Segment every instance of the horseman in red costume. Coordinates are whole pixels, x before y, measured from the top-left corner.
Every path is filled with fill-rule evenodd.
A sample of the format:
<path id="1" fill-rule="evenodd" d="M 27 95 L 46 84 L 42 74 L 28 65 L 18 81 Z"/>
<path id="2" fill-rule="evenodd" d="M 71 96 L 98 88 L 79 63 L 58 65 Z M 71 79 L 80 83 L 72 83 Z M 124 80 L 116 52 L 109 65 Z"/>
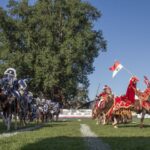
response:
<path id="1" fill-rule="evenodd" d="M 132 103 L 130 104 L 134 104 L 135 102 L 135 91 L 137 83 L 139 80 L 137 77 L 133 76 L 130 80 L 130 82 L 127 89 L 126 94 L 127 99 Z"/>
<path id="2" fill-rule="evenodd" d="M 135 90 L 136 94 L 138 97 L 140 101 L 140 108 L 141 110 L 143 106 L 148 112 L 150 109 L 150 83 L 149 79 L 145 76 L 144 77 L 144 83 L 146 84 L 147 88 L 142 92 L 139 90 Z"/>
<path id="3" fill-rule="evenodd" d="M 119 97 L 116 97 L 115 100 L 115 104 L 114 109 L 117 109 L 121 107 L 123 108 L 127 108 L 133 106 L 135 102 L 135 93 L 136 85 L 139 80 L 137 77 L 133 76 L 130 80 L 126 93 L 126 94 Z"/>
<path id="4" fill-rule="evenodd" d="M 106 119 L 105 115 L 113 104 L 114 103 L 113 98 L 115 96 L 113 96 L 111 88 L 109 86 L 105 85 L 102 92 L 96 97 L 96 99 L 97 97 L 96 102 L 92 110 L 92 117 L 93 119 L 97 119 L 98 122 L 104 124 L 106 124 Z"/>
<path id="5" fill-rule="evenodd" d="M 114 104 L 109 111 L 108 110 L 107 116 L 109 119 L 112 115 L 113 114 L 119 114 L 123 112 L 120 111 L 122 107 L 125 113 L 125 110 L 131 109 L 130 108 L 134 107 L 135 99 L 136 88 L 137 82 L 140 80 L 136 77 L 135 76 L 131 77 L 131 78 L 129 82 L 129 84 L 127 88 L 126 94 L 119 97 L 116 97 L 114 100 Z"/>
<path id="6" fill-rule="evenodd" d="M 103 105 L 104 103 L 102 102 L 106 102 L 108 98 L 108 95 L 109 97 L 112 93 L 112 92 L 111 88 L 107 85 L 106 84 L 103 88 L 103 91 L 97 96 L 97 100 L 96 107 L 101 107 L 99 108 L 104 107 Z"/>

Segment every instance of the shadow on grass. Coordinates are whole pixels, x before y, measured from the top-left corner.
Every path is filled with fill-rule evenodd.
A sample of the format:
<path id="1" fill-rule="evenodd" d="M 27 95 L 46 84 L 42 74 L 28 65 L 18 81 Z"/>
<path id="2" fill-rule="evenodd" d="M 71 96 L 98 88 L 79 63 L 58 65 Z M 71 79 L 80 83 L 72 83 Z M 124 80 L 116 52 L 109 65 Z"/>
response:
<path id="1" fill-rule="evenodd" d="M 135 124 L 137 123 L 133 124 L 119 124 L 119 126 L 117 127 L 122 128 L 131 128 L 134 127 L 132 128 L 139 127 L 140 129 L 140 124 Z M 143 128 L 150 128 L 150 124 L 145 124 L 144 123 Z M 142 128 L 141 127 L 141 129 L 142 129 Z"/>
<path id="2" fill-rule="evenodd" d="M 88 149 L 85 144 L 82 137 L 71 137 L 63 136 L 61 137 L 57 137 L 41 139 L 34 143 L 28 144 L 22 147 L 21 150 L 59 150 L 86 150 Z M 112 150 L 149 150 L 150 148 L 150 137 L 102 137 L 101 139 L 106 143 L 110 145 L 111 149 Z M 94 140 L 96 139 L 92 137 L 88 137 L 89 140 Z M 91 150 L 101 150 L 101 149 L 100 145 L 98 148 Z M 94 142 L 93 144 L 95 144 Z"/>
<path id="3" fill-rule="evenodd" d="M 40 128 L 44 127 L 48 128 L 46 127 L 55 127 L 60 126 L 64 126 L 67 124 L 63 123 L 64 124 L 60 123 L 63 121 L 55 122 L 42 123 L 36 124 L 38 123 L 34 123 L 32 122 L 27 124 L 27 126 L 23 127 L 19 127 L 19 123 L 18 122 L 18 127 L 16 130 L 14 127 L 14 122 L 11 123 L 11 127 L 10 131 L 7 131 L 7 129 L 3 122 L 1 120 L 0 123 L 0 134 L 10 133 L 19 132 L 31 131 L 40 129 Z"/>
<path id="4" fill-rule="evenodd" d="M 84 141 L 83 143 L 83 138 L 81 137 L 71 137 L 64 136 L 60 137 L 48 138 L 40 140 L 38 142 L 26 145 L 20 149 L 23 150 L 31 150 L 29 149 L 34 150 L 84 150 L 85 148 Z"/>

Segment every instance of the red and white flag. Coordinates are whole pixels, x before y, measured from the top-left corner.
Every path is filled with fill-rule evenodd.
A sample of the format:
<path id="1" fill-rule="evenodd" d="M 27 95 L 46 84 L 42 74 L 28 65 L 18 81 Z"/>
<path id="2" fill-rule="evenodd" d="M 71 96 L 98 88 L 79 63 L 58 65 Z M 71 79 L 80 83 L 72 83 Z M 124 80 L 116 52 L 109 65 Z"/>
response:
<path id="1" fill-rule="evenodd" d="M 122 63 L 121 65 L 119 61 L 115 61 L 114 65 L 109 68 L 109 70 L 113 72 L 112 77 L 114 78 L 119 71 L 123 68 Z"/>

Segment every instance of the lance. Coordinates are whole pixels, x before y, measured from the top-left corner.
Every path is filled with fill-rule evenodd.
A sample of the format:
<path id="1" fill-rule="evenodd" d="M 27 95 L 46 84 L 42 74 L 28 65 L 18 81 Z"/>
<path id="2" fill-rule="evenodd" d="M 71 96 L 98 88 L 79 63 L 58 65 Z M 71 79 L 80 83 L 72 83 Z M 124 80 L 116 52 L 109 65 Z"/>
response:
<path id="1" fill-rule="evenodd" d="M 96 97 L 98 93 L 100 86 L 100 82 L 97 89 L 97 91 L 95 97 L 95 101 L 96 99 Z"/>

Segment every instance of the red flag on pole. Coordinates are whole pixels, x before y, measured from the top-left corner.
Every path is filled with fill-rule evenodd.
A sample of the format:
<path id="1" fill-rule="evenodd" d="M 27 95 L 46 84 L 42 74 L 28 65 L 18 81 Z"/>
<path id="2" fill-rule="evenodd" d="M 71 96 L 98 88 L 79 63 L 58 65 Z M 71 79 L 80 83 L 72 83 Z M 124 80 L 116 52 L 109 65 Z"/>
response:
<path id="1" fill-rule="evenodd" d="M 121 65 L 119 61 L 115 61 L 114 65 L 109 68 L 109 70 L 113 72 L 112 77 L 114 78 L 119 71 L 123 68 L 122 63 Z"/>

